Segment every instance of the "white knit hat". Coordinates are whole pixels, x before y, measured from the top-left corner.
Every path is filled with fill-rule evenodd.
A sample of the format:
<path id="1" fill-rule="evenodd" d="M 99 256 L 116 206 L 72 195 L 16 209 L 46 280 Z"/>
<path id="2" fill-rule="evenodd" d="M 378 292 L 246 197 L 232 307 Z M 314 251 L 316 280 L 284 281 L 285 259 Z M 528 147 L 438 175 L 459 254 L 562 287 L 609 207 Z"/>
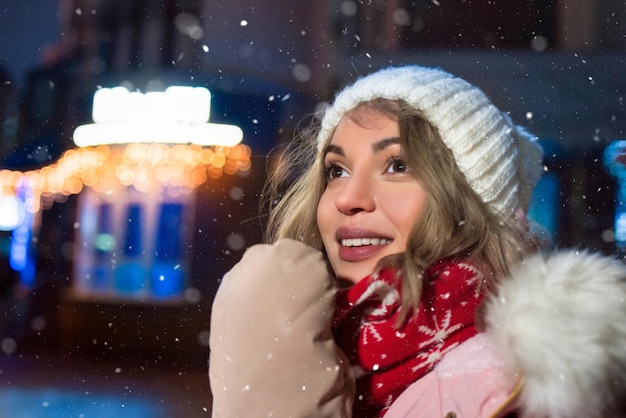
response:
<path id="1" fill-rule="evenodd" d="M 523 128 L 514 124 L 508 115 L 498 110 L 479 88 L 440 69 L 417 66 L 407 66 L 384 69 L 363 77 L 341 91 L 325 112 L 318 137 L 318 148 L 324 147 L 344 114 L 360 103 L 378 98 L 394 100 L 401 99 L 420 110 L 433 126 L 437 128 L 446 146 L 452 151 L 458 167 L 464 174 L 469 184 L 483 201 L 496 213 L 510 216 L 519 207 L 527 211 L 534 186 L 541 176 L 543 151 L 536 139 Z"/>

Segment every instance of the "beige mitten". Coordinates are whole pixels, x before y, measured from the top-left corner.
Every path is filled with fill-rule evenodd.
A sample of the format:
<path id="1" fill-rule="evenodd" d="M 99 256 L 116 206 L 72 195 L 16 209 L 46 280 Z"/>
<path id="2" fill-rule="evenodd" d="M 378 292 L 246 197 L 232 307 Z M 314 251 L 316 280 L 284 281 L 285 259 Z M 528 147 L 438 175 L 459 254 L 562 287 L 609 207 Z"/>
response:
<path id="1" fill-rule="evenodd" d="M 272 245 L 257 245 L 250 248 L 236 266 L 225 275 L 216 296 L 212 310 L 211 323 L 209 375 L 213 394 L 213 417 L 231 418 L 244 417 L 350 417 L 354 392 L 354 382 L 347 359 L 335 344 L 331 332 L 331 323 L 334 307 L 335 283 L 320 252 L 298 241 L 283 238 Z"/>

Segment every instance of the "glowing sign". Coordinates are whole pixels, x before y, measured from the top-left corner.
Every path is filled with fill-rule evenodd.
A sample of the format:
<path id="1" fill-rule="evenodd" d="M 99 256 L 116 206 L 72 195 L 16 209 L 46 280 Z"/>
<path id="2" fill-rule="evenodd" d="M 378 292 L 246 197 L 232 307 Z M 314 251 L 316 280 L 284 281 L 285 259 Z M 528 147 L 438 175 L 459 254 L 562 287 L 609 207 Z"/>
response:
<path id="1" fill-rule="evenodd" d="M 209 123 L 211 100 L 211 94 L 208 89 L 199 87 L 173 86 L 161 92 L 131 92 L 124 87 L 106 88 L 100 89 L 94 94 L 92 115 L 94 123 L 80 126 L 75 130 L 73 138 L 77 146 L 92 146 L 104 144 L 137 143 L 168 143 L 177 144 L 190 143 L 205 146 L 222 146 L 231 147 L 242 141 L 243 131 L 235 125 Z"/>
<path id="2" fill-rule="evenodd" d="M 16 196 L 8 195 L 0 195 L 0 230 L 5 231 L 9 231 L 14 229 L 21 224 L 25 216 L 25 209 L 22 200 Z"/>
<path id="3" fill-rule="evenodd" d="M 617 186 L 615 210 L 614 221 L 614 236 L 617 247 L 622 249 L 626 248 L 626 140 L 614 140 L 604 149 L 604 165 L 617 180 Z"/>

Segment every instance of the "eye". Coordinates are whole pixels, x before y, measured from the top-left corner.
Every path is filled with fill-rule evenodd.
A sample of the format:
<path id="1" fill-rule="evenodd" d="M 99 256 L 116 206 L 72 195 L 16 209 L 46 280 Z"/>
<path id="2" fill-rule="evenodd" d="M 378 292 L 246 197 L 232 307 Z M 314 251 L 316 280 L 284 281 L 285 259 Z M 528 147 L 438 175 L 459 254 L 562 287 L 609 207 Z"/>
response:
<path id="1" fill-rule="evenodd" d="M 409 168 L 401 157 L 394 157 L 389 160 L 388 165 L 386 171 L 388 173 L 401 173 L 408 172 Z"/>
<path id="2" fill-rule="evenodd" d="M 326 179 L 329 180 L 342 177 L 347 177 L 347 173 L 345 169 L 344 169 L 338 165 L 334 164 L 330 164 L 330 165 L 326 167 Z"/>

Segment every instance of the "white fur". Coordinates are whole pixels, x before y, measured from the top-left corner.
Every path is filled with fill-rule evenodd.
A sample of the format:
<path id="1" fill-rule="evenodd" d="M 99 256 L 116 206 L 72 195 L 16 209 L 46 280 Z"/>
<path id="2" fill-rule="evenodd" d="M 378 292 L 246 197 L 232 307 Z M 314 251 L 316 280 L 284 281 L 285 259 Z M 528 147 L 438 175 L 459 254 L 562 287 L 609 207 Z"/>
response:
<path id="1" fill-rule="evenodd" d="M 573 251 L 556 252 L 550 256 L 536 255 L 521 264 L 510 280 L 504 281 L 496 296 L 489 300 L 487 308 L 488 333 L 508 366 L 513 378 L 523 375 L 525 382 L 520 397 L 524 417 L 548 417 L 552 418 L 581 417 L 589 418 L 623 416 L 626 392 L 626 266 L 620 261 L 595 254 Z"/>

